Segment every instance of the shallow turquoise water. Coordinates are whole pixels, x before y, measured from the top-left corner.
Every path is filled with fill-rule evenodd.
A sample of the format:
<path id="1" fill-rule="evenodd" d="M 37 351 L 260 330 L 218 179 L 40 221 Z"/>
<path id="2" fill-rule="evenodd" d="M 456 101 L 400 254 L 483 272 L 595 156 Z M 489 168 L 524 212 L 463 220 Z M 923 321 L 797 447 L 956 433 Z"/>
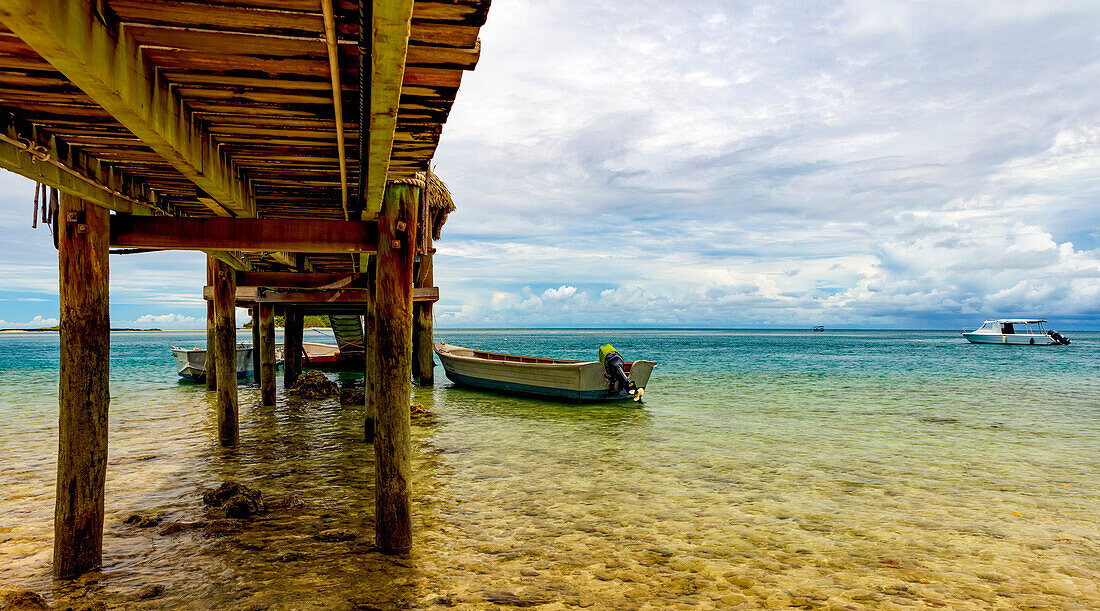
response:
<path id="1" fill-rule="evenodd" d="M 59 601 L 99 600 L 137 608 L 273 608 L 432 607 L 483 608 L 510 603 L 542 603 L 547 607 L 820 607 L 1083 608 L 1100 606 L 1100 333 L 1074 333 L 1071 347 L 970 346 L 955 332 L 843 331 L 507 331 L 440 331 L 436 339 L 475 348 L 567 358 L 594 358 L 597 346 L 610 340 L 626 357 L 658 360 L 644 405 L 563 405 L 452 388 L 438 367 L 436 388 L 416 389 L 413 398 L 437 414 L 413 425 L 416 552 L 402 561 L 369 552 L 372 524 L 372 449 L 361 442 L 361 412 L 334 402 L 280 398 L 275 409 L 263 409 L 251 378 L 241 381 L 241 447 L 231 451 L 217 446 L 212 399 L 202 386 L 177 382 L 168 346 L 204 344 L 205 333 L 120 333 L 112 336 L 112 408 L 104 572 L 79 582 L 53 582 L 49 577 L 56 428 L 57 335 L 0 334 L 0 586 L 33 588 Z M 169 521 L 201 518 L 201 491 L 228 478 L 261 488 L 269 499 L 299 493 L 308 505 L 298 512 L 274 512 L 225 537 L 197 531 L 167 536 L 121 523 L 131 513 L 158 515 Z M 326 528 L 347 528 L 363 534 L 352 542 L 326 543 L 312 537 Z M 166 585 L 163 596 L 138 602 L 136 590 L 153 583 Z"/>

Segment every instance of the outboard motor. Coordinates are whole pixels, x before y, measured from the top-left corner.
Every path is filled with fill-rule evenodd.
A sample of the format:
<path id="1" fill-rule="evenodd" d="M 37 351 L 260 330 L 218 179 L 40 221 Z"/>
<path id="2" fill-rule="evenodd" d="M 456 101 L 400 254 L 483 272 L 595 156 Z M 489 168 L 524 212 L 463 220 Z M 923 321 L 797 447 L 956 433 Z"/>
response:
<path id="1" fill-rule="evenodd" d="M 629 379 L 624 370 L 624 360 L 610 343 L 599 348 L 600 358 L 605 370 L 604 376 L 609 382 L 611 392 L 620 392 L 624 390 L 634 396 L 634 401 L 640 401 L 644 390 L 637 387 L 636 383 Z"/>
<path id="2" fill-rule="evenodd" d="M 1050 330 L 1047 334 L 1056 344 L 1063 345 L 1069 345 L 1070 343 L 1069 338 L 1058 332 L 1054 330 Z"/>

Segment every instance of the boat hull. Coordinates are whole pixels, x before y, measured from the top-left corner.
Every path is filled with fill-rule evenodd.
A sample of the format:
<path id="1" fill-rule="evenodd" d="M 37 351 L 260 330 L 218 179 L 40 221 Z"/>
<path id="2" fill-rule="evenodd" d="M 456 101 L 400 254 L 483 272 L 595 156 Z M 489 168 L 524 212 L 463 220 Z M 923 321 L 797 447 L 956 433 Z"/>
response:
<path id="1" fill-rule="evenodd" d="M 172 348 L 173 355 L 179 376 L 185 379 L 195 381 L 206 381 L 206 361 L 207 357 L 205 349 L 188 349 Z M 250 372 L 252 363 L 252 347 L 237 347 L 237 377 L 245 377 Z"/>
<path id="2" fill-rule="evenodd" d="M 1003 334 L 981 333 L 962 333 L 963 337 L 971 343 L 982 344 L 1025 345 L 1059 345 L 1052 338 L 1047 335 L 1031 334 Z"/>
<path id="3" fill-rule="evenodd" d="M 483 353 L 445 344 L 436 344 L 436 350 L 448 378 L 457 385 L 500 393 L 572 402 L 594 402 L 628 400 L 634 398 L 628 392 L 610 390 L 601 364 L 596 361 L 559 361 L 507 355 L 492 355 L 492 359 L 475 356 Z M 655 363 L 648 361 L 635 361 L 628 366 L 628 375 L 641 389 L 646 386 Z"/>

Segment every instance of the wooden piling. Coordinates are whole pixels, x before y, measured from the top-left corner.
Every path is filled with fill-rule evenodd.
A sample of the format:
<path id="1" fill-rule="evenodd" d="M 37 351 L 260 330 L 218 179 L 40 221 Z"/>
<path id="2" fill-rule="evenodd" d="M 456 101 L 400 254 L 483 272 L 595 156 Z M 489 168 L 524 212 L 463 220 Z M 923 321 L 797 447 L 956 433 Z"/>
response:
<path id="1" fill-rule="evenodd" d="M 410 426 L 412 299 L 413 230 L 416 226 L 418 186 L 392 182 L 386 188 L 379 217 L 379 238 L 374 316 L 375 323 L 377 392 L 377 427 L 374 441 L 376 472 L 375 494 L 376 512 L 376 544 L 383 553 L 407 553 L 411 546 L 410 479 Z"/>
<path id="2" fill-rule="evenodd" d="M 302 370 L 302 364 L 304 312 L 300 308 L 289 307 L 285 309 L 284 318 L 284 388 L 290 388 L 295 384 Z"/>
<path id="3" fill-rule="evenodd" d="M 253 351 L 252 354 L 252 368 L 254 380 L 261 381 L 261 332 L 259 322 L 259 304 L 250 309 L 252 321 L 251 322 L 251 330 Z"/>
<path id="4" fill-rule="evenodd" d="M 57 468 L 54 529 L 54 574 L 62 579 L 74 577 L 101 566 L 104 510 L 104 489 L 108 450 L 109 370 L 110 331 L 108 254 L 109 212 L 63 192 L 55 225 L 58 236 L 60 316 L 59 450 Z"/>
<path id="5" fill-rule="evenodd" d="M 422 386 L 430 386 L 434 384 L 433 320 L 433 302 L 415 302 L 413 306 L 413 337 L 412 341 L 413 351 L 413 376 Z M 421 255 L 417 286 L 424 287 L 434 286 L 433 257 L 431 253 L 426 253 Z"/>
<path id="6" fill-rule="evenodd" d="M 214 356 L 217 379 L 217 416 L 220 443 L 224 446 L 235 446 L 238 441 L 238 412 L 236 332 L 235 315 L 235 281 L 234 272 L 225 262 L 215 261 L 213 277 L 215 317 L 215 352 Z"/>
<path id="7" fill-rule="evenodd" d="M 378 380 L 379 374 L 377 354 L 376 293 L 373 281 L 371 283 L 370 300 L 364 314 L 364 360 L 365 366 L 364 389 L 364 439 L 366 443 L 374 443 L 377 419 L 377 407 L 379 399 L 378 390 Z M 377 257 L 371 257 L 373 266 L 377 264 Z"/>
<path id="8" fill-rule="evenodd" d="M 215 316 L 214 301 L 207 301 L 207 354 L 204 370 L 206 378 L 206 385 L 208 391 L 216 390 L 217 386 L 216 365 L 216 359 L 214 358 L 215 336 Z M 207 255 L 207 284 L 213 286 L 214 268 L 216 261 L 212 256 Z"/>
<path id="9" fill-rule="evenodd" d="M 269 304 L 256 304 L 258 315 L 253 324 L 259 327 L 259 338 L 258 349 L 260 353 L 260 367 L 259 372 L 262 401 L 263 406 L 274 406 L 276 395 L 276 367 L 275 342 L 274 307 Z M 255 324 L 257 319 L 259 324 Z"/>

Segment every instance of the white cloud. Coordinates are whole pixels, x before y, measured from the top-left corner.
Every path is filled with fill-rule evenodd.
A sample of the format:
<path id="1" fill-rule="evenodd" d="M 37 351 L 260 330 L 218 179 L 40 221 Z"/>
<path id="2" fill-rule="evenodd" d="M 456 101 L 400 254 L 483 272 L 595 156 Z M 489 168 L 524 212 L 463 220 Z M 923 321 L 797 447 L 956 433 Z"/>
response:
<path id="1" fill-rule="evenodd" d="M 59 324 L 59 320 L 55 318 L 45 318 L 40 315 L 37 315 L 28 321 L 22 322 L 11 322 L 0 319 L 0 328 L 24 329 L 31 328 L 53 327 Z"/>
<path id="2" fill-rule="evenodd" d="M 131 321 L 117 322 L 112 322 L 113 326 L 122 326 L 138 328 L 192 329 L 205 328 L 205 319 L 179 314 L 172 313 L 159 315 L 145 314 Z"/>

